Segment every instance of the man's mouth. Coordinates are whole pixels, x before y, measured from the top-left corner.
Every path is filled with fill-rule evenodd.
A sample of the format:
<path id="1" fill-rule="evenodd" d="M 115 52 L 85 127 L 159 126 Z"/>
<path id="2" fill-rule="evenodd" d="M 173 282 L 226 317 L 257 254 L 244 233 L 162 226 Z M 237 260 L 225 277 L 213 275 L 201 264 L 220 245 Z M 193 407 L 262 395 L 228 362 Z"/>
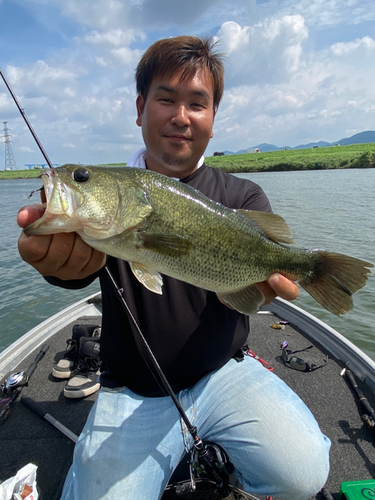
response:
<path id="1" fill-rule="evenodd" d="M 191 138 L 184 135 L 178 134 L 165 134 L 165 137 L 171 140 L 179 141 L 183 141 L 187 142 L 192 140 Z"/>

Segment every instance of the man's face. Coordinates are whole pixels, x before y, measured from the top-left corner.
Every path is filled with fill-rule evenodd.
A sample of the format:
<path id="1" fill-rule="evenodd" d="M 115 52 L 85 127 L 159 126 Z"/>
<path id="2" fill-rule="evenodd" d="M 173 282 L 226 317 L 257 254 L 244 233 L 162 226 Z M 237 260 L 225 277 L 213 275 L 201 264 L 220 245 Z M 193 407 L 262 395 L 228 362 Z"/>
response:
<path id="1" fill-rule="evenodd" d="M 143 138 L 147 149 L 146 158 L 147 168 L 174 177 L 181 178 L 185 177 L 196 170 L 198 161 L 204 152 L 210 139 L 213 135 L 212 129 L 214 120 L 213 89 L 212 78 L 208 70 L 199 70 L 190 80 L 180 81 L 180 74 L 157 77 L 152 81 L 146 101 L 139 95 L 137 99 L 137 125 L 142 127 Z"/>

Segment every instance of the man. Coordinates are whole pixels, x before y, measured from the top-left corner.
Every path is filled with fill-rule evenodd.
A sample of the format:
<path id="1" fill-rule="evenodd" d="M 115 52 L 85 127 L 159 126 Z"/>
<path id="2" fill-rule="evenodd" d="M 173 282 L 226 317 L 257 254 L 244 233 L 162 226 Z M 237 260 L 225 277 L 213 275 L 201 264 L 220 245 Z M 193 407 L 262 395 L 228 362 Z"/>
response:
<path id="1" fill-rule="evenodd" d="M 19 241 L 20 255 L 52 283 L 67 288 L 82 288 L 99 277 L 102 289 L 103 307 L 101 354 L 106 370 L 101 376 L 102 388 L 75 449 L 74 460 L 64 487 L 62 500 L 130 498 L 134 500 L 159 499 L 171 475 L 186 451 L 192 448 L 192 440 L 171 399 L 165 395 L 152 374 L 148 362 L 110 283 L 102 269 L 106 262 L 121 287 L 132 312 L 191 422 L 197 426 L 199 436 L 223 447 L 234 465 L 236 475 L 247 491 L 279 496 L 293 500 L 303 500 L 313 495 L 324 485 L 328 472 L 329 439 L 323 436 L 309 410 L 285 384 L 250 357 L 238 362 L 234 357 L 248 335 L 248 318 L 220 303 L 217 295 L 164 276 L 163 295 L 157 295 L 145 289 L 133 276 L 127 263 L 104 255 L 87 246 L 76 234 L 30 237 L 22 234 Z M 228 207 L 271 211 L 268 200 L 259 186 L 205 166 L 202 156 L 213 133 L 212 128 L 223 90 L 223 63 L 211 42 L 194 37 L 178 37 L 158 41 L 145 52 L 137 68 L 137 123 L 141 128 L 146 148 L 135 155 L 128 165 L 146 168 L 179 179 Z M 278 274 L 259 285 L 268 303 L 277 295 L 292 300 L 298 293 L 297 286 Z M 44 212 L 40 205 L 22 209 L 17 219 L 22 228 Z"/>

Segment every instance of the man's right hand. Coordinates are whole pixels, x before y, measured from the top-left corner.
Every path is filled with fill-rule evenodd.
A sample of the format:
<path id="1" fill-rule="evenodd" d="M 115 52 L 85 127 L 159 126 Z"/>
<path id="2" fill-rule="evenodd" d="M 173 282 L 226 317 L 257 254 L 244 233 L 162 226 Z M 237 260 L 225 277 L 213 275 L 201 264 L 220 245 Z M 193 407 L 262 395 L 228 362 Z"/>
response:
<path id="1" fill-rule="evenodd" d="M 18 246 L 19 252 L 23 260 L 35 268 L 42 276 L 53 276 L 63 280 L 82 279 L 92 275 L 103 267 L 106 261 L 106 255 L 94 249 L 85 243 L 77 233 L 60 233 L 52 235 L 32 236 L 28 236 L 22 232 L 18 242 Z M 24 228 L 42 216 L 45 209 L 41 204 L 22 207 L 17 215 L 17 222 L 20 227 Z"/>

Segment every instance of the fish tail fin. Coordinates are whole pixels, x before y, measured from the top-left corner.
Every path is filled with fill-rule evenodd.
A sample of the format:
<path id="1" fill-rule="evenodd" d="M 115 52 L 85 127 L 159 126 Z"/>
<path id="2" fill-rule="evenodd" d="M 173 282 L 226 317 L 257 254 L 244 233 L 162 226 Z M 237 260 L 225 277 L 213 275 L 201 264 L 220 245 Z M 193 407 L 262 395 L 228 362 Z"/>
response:
<path id="1" fill-rule="evenodd" d="M 336 315 L 341 315 L 346 313 L 353 308 L 353 304 L 352 295 L 366 284 L 367 279 L 373 264 L 365 261 L 341 254 L 322 251 L 315 252 L 320 257 L 321 267 L 319 274 L 311 278 L 300 281 L 299 284 L 316 300 L 329 311 Z"/>

